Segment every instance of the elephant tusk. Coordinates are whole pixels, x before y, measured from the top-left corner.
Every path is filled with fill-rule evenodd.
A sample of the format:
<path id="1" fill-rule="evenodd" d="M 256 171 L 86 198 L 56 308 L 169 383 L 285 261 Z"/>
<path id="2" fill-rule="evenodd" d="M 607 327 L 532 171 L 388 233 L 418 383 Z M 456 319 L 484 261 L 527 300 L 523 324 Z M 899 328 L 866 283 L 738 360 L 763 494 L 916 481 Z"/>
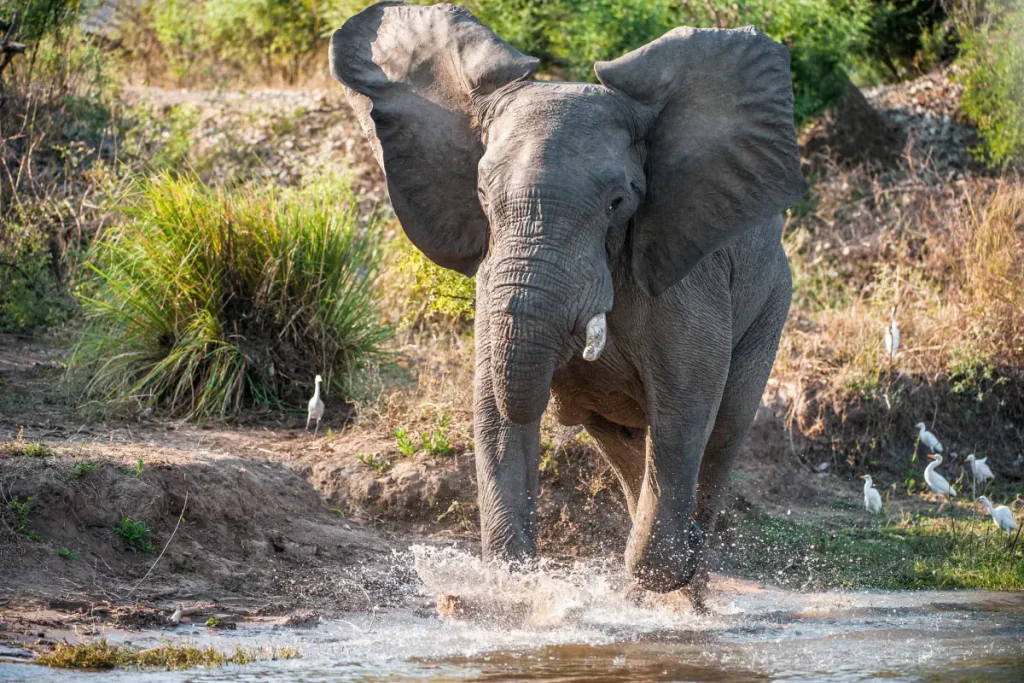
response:
<path id="1" fill-rule="evenodd" d="M 599 313 L 592 318 L 587 324 L 586 329 L 586 346 L 583 352 L 583 358 L 588 361 L 596 361 L 601 354 L 605 345 L 607 336 L 606 319 L 605 313 Z"/>

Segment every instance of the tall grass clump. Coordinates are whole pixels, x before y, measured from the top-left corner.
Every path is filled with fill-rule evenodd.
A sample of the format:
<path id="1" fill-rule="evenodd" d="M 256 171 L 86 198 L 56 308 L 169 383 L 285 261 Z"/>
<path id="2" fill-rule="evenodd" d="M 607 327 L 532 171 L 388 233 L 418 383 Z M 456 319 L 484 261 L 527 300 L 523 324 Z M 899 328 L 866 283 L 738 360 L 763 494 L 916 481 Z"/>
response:
<path id="1" fill-rule="evenodd" d="M 333 180 L 295 191 L 245 188 L 231 192 L 208 187 L 194 176 L 162 176 L 139 182 L 126 212 L 126 221 L 96 241 L 90 264 L 95 276 L 81 299 L 88 325 L 74 351 L 70 370 L 83 380 L 86 397 L 106 403 L 128 403 L 165 408 L 172 413 L 199 419 L 230 416 L 247 407 L 267 408 L 303 403 L 315 373 L 346 391 L 357 372 L 380 360 L 391 330 L 378 318 L 376 286 L 381 260 L 376 217 L 362 218 L 347 186 Z"/>

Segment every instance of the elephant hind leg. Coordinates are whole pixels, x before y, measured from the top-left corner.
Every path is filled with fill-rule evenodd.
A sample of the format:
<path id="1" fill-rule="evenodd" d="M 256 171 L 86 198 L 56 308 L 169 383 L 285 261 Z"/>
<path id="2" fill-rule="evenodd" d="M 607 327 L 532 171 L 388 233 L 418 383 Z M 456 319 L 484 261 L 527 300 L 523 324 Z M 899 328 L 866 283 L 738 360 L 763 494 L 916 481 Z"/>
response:
<path id="1" fill-rule="evenodd" d="M 695 607 L 702 607 L 709 579 L 706 549 L 714 545 L 716 522 L 722 509 L 735 459 L 741 450 L 755 417 L 772 367 L 790 303 L 791 289 L 788 277 L 784 284 L 776 287 L 756 319 L 733 350 L 728 377 L 712 431 L 704 452 L 699 473 L 695 520 L 708 535 L 696 574 L 688 590 Z"/>
<path id="2" fill-rule="evenodd" d="M 585 429 L 598 443 L 605 458 L 616 474 L 626 497 L 630 518 L 634 517 L 645 470 L 647 429 L 626 427 L 610 421 L 598 415 L 591 415 L 584 423 Z"/>

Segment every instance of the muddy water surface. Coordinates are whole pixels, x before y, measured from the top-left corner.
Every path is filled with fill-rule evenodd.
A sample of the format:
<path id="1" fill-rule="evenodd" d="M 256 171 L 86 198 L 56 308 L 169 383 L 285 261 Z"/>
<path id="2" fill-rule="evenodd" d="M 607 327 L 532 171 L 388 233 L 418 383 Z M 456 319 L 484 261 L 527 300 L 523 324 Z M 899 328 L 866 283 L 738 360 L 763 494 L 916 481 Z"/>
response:
<path id="1" fill-rule="evenodd" d="M 413 551 L 420 582 L 407 607 L 323 622 L 310 629 L 240 629 L 229 634 L 210 636 L 202 628 L 186 627 L 162 633 L 111 634 L 111 641 L 129 637 L 139 647 L 166 639 L 231 648 L 238 645 L 291 645 L 303 652 L 300 660 L 177 673 L 68 674 L 25 665 L 0 665 L 0 679 L 44 681 L 60 680 L 325 682 L 366 680 L 731 681 L 1024 681 L 1024 595 L 977 592 L 834 592 L 806 594 L 767 589 L 743 582 L 719 581 L 709 616 L 697 616 L 677 602 L 645 603 L 628 597 L 621 568 L 597 566 L 548 567 L 526 578 L 492 570 L 461 552 L 421 547 Z M 457 595 L 458 618 L 437 618 L 428 607 L 438 593 Z"/>

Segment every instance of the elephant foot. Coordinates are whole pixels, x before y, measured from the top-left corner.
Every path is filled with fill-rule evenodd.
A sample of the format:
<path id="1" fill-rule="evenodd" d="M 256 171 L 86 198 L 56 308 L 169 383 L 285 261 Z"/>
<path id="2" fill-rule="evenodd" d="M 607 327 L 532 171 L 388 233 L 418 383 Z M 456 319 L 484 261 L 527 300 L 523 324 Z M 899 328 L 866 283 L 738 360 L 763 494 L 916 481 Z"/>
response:
<path id="1" fill-rule="evenodd" d="M 684 543 L 648 541 L 643 553 L 630 554 L 627 549 L 627 566 L 636 583 L 642 588 L 651 592 L 664 593 L 676 591 L 690 584 L 694 577 L 703 554 L 704 534 L 696 522 L 692 520 Z"/>
<path id="2" fill-rule="evenodd" d="M 707 604 L 708 598 L 710 591 L 710 575 L 705 567 L 700 567 L 695 573 L 689 584 L 682 589 L 682 593 L 688 598 L 693 612 L 699 615 L 704 616 L 710 614 L 710 610 Z"/>

